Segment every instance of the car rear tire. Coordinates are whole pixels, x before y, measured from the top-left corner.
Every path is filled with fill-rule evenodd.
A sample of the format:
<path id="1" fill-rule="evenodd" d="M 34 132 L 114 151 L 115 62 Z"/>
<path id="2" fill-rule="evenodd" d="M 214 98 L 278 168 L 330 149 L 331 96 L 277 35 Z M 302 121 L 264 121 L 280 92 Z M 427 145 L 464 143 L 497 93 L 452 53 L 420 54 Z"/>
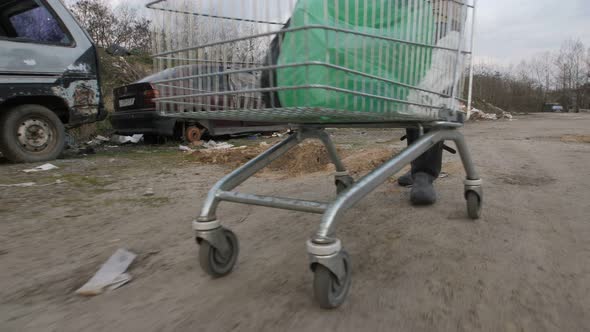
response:
<path id="1" fill-rule="evenodd" d="M 189 143 L 196 144 L 200 142 L 202 138 L 205 133 L 205 129 L 201 128 L 197 126 L 190 126 L 185 129 L 184 136 L 184 140 Z"/>
<path id="2" fill-rule="evenodd" d="M 43 106 L 30 104 L 17 106 L 5 112 L 0 118 L 0 150 L 6 158 L 13 162 L 20 163 L 28 163 L 52 160 L 58 158 L 64 149 L 65 143 L 65 129 L 63 124 L 54 112 Z"/>

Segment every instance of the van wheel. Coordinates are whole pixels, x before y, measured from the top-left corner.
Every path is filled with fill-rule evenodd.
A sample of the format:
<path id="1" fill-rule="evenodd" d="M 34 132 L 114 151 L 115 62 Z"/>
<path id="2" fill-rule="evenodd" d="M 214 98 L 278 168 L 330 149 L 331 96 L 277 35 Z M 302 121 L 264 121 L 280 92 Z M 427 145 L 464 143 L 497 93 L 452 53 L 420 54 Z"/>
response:
<path id="1" fill-rule="evenodd" d="M 56 114 L 44 106 L 38 105 L 22 105 L 13 108 L 4 113 L 0 119 L 0 150 L 6 158 L 13 162 L 37 162 L 51 160 L 58 158 L 64 149 L 65 143 L 65 129 L 63 124 Z"/>

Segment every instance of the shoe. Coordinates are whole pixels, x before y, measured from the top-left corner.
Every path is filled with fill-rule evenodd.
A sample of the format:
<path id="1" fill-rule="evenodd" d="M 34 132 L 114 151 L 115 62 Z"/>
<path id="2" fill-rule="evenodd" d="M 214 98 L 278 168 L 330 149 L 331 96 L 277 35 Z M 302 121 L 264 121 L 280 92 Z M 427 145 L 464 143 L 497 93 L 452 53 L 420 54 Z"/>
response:
<path id="1" fill-rule="evenodd" d="M 397 181 L 400 186 L 404 187 L 408 187 L 413 185 L 414 181 L 411 170 L 410 172 L 409 170 L 408 172 L 400 177 L 399 177 Z"/>
<path id="2" fill-rule="evenodd" d="M 436 192 L 433 185 L 434 177 L 426 173 L 416 173 L 413 178 L 413 186 L 411 190 L 410 197 L 411 203 L 418 206 L 431 205 L 435 203 L 437 199 Z"/>

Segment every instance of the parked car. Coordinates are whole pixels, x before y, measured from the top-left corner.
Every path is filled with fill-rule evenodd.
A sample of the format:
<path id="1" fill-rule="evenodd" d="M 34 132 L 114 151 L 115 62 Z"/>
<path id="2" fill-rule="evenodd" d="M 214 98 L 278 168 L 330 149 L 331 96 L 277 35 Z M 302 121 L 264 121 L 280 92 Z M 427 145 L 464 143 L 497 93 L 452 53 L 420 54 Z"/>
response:
<path id="1" fill-rule="evenodd" d="M 564 107 L 557 103 L 545 103 L 543 107 L 543 112 L 555 112 L 560 113 L 564 111 Z"/>
<path id="2" fill-rule="evenodd" d="M 0 0 L 0 150 L 5 157 L 14 162 L 35 162 L 55 159 L 62 153 L 65 143 L 65 129 L 105 119 L 107 114 L 103 107 L 99 81 L 98 60 L 97 51 L 90 37 L 80 26 L 60 0 Z"/>
<path id="3" fill-rule="evenodd" d="M 163 94 L 167 96 L 181 96 L 187 94 L 188 85 L 192 83 L 192 90 L 199 89 L 203 91 L 235 91 L 242 90 L 249 86 L 259 86 L 259 78 L 252 73 L 247 72 L 243 73 L 221 74 L 207 78 L 196 78 L 175 82 L 167 83 L 164 92 L 158 91 L 158 81 L 178 78 L 207 73 L 224 73 L 224 68 L 215 66 L 197 65 L 187 65 L 164 70 L 144 78 L 129 85 L 114 89 L 114 113 L 111 117 L 111 122 L 117 133 L 125 135 L 144 134 L 148 141 L 154 141 L 159 136 L 182 138 L 189 142 L 198 142 L 206 132 L 211 136 L 256 132 L 270 132 L 284 129 L 287 125 L 281 125 L 253 122 L 218 120 L 202 120 L 170 118 L 162 115 L 154 99 Z M 213 97 L 199 98 L 184 98 L 184 104 L 163 104 L 159 107 L 168 107 L 176 113 L 191 111 L 197 111 L 201 108 L 240 108 L 246 106 L 257 108 L 261 107 L 255 103 L 262 103 L 262 98 L 242 96 L 237 97 L 217 98 Z"/>

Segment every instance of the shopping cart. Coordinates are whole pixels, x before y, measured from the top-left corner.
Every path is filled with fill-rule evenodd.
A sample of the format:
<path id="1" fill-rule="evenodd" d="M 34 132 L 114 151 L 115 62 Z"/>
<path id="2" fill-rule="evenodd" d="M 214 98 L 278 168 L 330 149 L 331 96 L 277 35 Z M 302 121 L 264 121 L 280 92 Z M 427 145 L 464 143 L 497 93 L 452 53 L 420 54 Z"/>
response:
<path id="1" fill-rule="evenodd" d="M 476 0 L 162 0 L 149 3 L 148 8 L 154 9 L 154 71 L 175 67 L 178 75 L 155 82 L 160 95 L 156 99 L 159 110 L 166 116 L 200 121 L 227 120 L 288 123 L 293 132 L 285 139 L 223 178 L 208 192 L 200 216 L 193 222 L 202 269 L 215 278 L 229 274 L 236 263 L 239 249 L 236 234 L 222 226 L 215 213 L 221 201 L 322 214 L 320 227 L 306 244 L 314 277 L 314 293 L 321 307 L 334 308 L 345 302 L 351 283 L 351 261 L 335 233 L 337 223 L 348 210 L 389 178 L 440 142 L 454 141 L 466 171 L 464 191 L 469 218 L 479 219 L 483 198 L 482 181 L 476 171 L 461 131 L 467 110 L 471 109 L 471 56 Z M 238 186 L 278 158 L 309 138 L 323 142 L 336 169 L 335 179 L 338 197 L 329 203 L 251 194 L 233 191 Z M 326 129 L 340 127 L 418 128 L 420 138 L 367 175 L 355 181 L 348 173 Z M 468 76 L 468 100 L 461 99 Z"/>

